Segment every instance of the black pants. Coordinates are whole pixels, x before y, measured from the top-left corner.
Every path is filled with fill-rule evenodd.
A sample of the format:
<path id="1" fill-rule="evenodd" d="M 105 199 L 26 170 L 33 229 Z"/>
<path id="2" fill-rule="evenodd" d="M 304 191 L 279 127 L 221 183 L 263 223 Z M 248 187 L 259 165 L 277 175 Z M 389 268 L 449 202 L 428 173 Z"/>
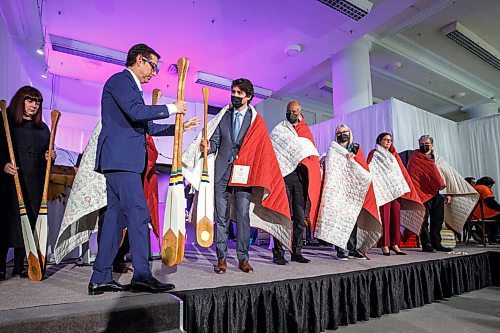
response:
<path id="1" fill-rule="evenodd" d="M 292 252 L 295 254 L 300 254 L 302 246 L 304 232 L 306 228 L 304 223 L 308 184 L 307 170 L 304 166 L 300 165 L 291 173 L 284 177 L 291 213 L 293 226 Z M 284 256 L 284 250 L 282 244 L 275 239 L 274 244 L 273 254 L 275 257 Z"/>
<path id="2" fill-rule="evenodd" d="M 436 194 L 436 195 L 424 203 L 425 209 L 426 207 L 426 212 L 420 235 L 420 239 L 422 248 L 441 248 L 441 237 L 440 233 L 444 219 L 444 198 L 441 194 Z"/>
<path id="3" fill-rule="evenodd" d="M 24 263 L 25 255 L 26 253 L 24 248 L 14 248 L 14 270 L 17 271 L 23 271 L 24 269 Z M 0 272 L 6 272 L 6 261 L 9 247 L 7 246 L 2 245 L 1 247 L 0 245 Z"/>
<path id="4" fill-rule="evenodd" d="M 347 250 L 345 250 L 337 246 L 336 245 L 336 249 L 337 253 L 347 254 L 348 252 L 352 252 L 356 250 L 357 248 L 357 224 L 355 224 L 353 229 L 350 235 L 347 245 Z"/>

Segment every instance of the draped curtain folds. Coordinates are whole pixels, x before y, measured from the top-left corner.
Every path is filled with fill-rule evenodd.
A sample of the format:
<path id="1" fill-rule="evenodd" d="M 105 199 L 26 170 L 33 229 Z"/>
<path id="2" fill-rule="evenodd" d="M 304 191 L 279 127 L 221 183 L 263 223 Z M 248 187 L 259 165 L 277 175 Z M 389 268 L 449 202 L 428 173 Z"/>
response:
<path id="1" fill-rule="evenodd" d="M 320 332 L 387 314 L 425 305 L 438 300 L 491 285 L 490 264 L 494 264 L 487 253 L 457 257 L 441 260 L 433 260 L 401 265 L 376 268 L 361 271 L 252 285 L 246 285 L 176 292 L 175 294 L 184 300 L 185 318 L 184 326 L 188 332 L 299 332 L 303 333 Z"/>

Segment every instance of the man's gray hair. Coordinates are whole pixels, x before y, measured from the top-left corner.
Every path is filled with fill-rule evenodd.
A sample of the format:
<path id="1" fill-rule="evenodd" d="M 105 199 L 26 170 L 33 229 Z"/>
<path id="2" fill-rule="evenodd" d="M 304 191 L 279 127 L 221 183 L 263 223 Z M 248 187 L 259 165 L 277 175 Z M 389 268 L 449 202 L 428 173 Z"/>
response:
<path id="1" fill-rule="evenodd" d="M 425 134 L 427 135 L 422 135 L 419 139 L 418 141 L 420 142 L 425 139 L 429 139 L 431 143 L 432 144 L 433 144 L 433 140 L 434 141 L 432 136 Z"/>

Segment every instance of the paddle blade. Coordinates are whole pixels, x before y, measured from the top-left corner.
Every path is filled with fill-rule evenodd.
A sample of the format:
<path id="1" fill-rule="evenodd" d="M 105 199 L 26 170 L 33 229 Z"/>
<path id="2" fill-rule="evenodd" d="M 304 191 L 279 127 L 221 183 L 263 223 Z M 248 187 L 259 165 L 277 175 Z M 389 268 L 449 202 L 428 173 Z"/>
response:
<path id="1" fill-rule="evenodd" d="M 180 232 L 178 234 L 178 245 L 177 250 L 178 250 L 177 254 L 176 263 L 177 265 L 181 263 L 184 259 L 185 241 L 185 234 L 184 234 Z"/>
<path id="2" fill-rule="evenodd" d="M 178 238 L 171 228 L 163 235 L 163 240 L 161 252 L 162 262 L 167 266 L 172 266 L 176 264 L 178 251 Z"/>
<path id="3" fill-rule="evenodd" d="M 42 271 L 43 272 L 45 271 L 46 263 L 47 242 L 48 234 L 47 211 L 47 204 L 42 202 L 39 214 L 36 223 L 35 228 L 35 232 L 34 239 L 35 237 L 35 242 L 38 246 L 37 250 L 39 255 L 40 263 Z"/>
<path id="4" fill-rule="evenodd" d="M 196 228 L 197 240 L 198 244 L 203 247 L 209 247 L 212 245 L 213 241 L 213 230 L 214 232 L 213 224 L 208 217 L 204 216 L 200 221 L 198 221 Z"/>

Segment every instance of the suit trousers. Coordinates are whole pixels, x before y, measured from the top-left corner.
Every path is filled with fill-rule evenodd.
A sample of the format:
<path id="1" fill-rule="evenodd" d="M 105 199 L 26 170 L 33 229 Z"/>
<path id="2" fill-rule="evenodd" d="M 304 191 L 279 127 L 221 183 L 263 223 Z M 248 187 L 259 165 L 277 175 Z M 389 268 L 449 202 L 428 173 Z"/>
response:
<path id="1" fill-rule="evenodd" d="M 132 257 L 132 265 L 134 269 L 133 281 L 148 281 L 152 276 L 148 260 L 149 232 L 148 225 L 150 217 L 148 206 L 144 195 L 141 174 L 127 171 L 112 171 L 103 173 L 106 179 L 107 201 L 107 207 L 102 228 L 99 249 L 94 263 L 91 283 L 107 283 L 112 281 L 112 264 L 120 246 L 123 229 L 127 227 Z"/>
<path id="2" fill-rule="evenodd" d="M 231 173 L 232 165 L 230 164 L 224 174 L 219 181 L 214 184 L 216 229 L 216 251 L 218 260 L 226 259 L 228 248 L 228 235 L 230 223 L 230 195 L 232 192 L 236 204 L 237 226 L 237 257 L 239 261 L 248 260 L 249 256 L 250 221 L 249 214 L 249 210 L 252 193 L 251 187 L 232 187 L 228 186 Z"/>
<path id="3" fill-rule="evenodd" d="M 441 247 L 441 237 L 440 233 L 444 219 L 444 198 L 441 194 L 436 194 L 436 195 L 424 203 L 425 209 L 426 207 L 426 212 L 420 235 L 420 237 L 422 248 L 437 248 Z M 430 221 L 430 227 L 429 224 L 429 219 Z"/>
<path id="4" fill-rule="evenodd" d="M 380 246 L 388 246 L 399 245 L 400 241 L 400 203 L 398 198 L 380 207 L 380 213 L 383 229 L 383 233 L 379 243 Z"/>
<path id="5" fill-rule="evenodd" d="M 287 192 L 288 200 L 290 207 L 293 225 L 292 253 L 297 254 L 301 254 L 301 251 L 304 233 L 306 229 L 304 221 L 305 215 L 305 210 L 307 198 L 308 181 L 307 176 L 307 168 L 300 166 L 284 178 Z M 282 245 L 278 240 L 274 239 L 274 247 L 273 252 L 274 256 L 284 257 L 284 250 Z"/>

